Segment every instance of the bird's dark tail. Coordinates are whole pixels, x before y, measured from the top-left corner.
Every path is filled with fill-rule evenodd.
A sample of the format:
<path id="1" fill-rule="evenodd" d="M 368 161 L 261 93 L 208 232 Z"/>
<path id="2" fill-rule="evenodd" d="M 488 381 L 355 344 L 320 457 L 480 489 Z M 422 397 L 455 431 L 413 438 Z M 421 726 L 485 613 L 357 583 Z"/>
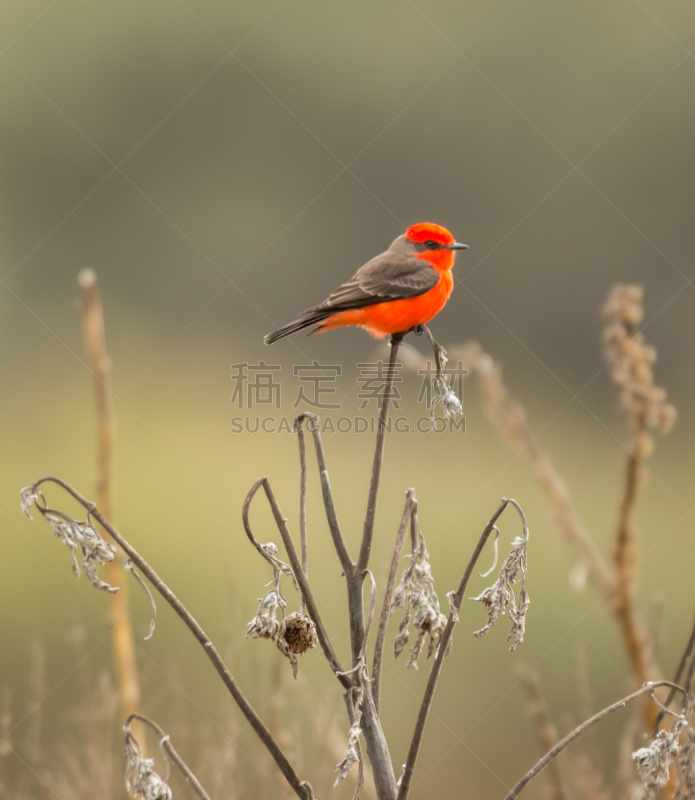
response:
<path id="1" fill-rule="evenodd" d="M 329 309 L 322 309 L 309 312 L 304 316 L 268 334 L 264 338 L 264 344 L 269 345 L 283 338 L 321 322 L 331 315 L 333 311 Z"/>

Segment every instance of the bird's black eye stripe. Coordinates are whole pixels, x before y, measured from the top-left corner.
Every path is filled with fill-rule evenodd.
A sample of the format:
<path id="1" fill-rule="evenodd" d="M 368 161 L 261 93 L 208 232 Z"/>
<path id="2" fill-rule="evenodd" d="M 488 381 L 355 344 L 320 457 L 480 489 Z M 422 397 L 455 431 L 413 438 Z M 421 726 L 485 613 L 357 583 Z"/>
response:
<path id="1" fill-rule="evenodd" d="M 433 249 L 438 249 L 442 246 L 441 245 L 433 240 L 429 240 L 424 243 L 427 248 L 430 249 L 435 250 Z"/>

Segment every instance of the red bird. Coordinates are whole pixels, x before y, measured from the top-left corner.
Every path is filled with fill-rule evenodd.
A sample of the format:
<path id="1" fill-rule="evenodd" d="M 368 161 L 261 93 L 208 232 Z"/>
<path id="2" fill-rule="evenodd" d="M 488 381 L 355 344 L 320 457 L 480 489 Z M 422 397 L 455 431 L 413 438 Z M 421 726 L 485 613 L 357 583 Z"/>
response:
<path id="1" fill-rule="evenodd" d="M 394 241 L 388 250 L 363 265 L 352 278 L 337 289 L 321 304 L 304 312 L 298 319 L 264 336 L 266 345 L 313 325 L 318 326 L 308 334 L 321 333 L 343 326 L 360 326 L 376 338 L 407 332 L 430 321 L 445 305 L 453 289 L 452 269 L 456 250 L 468 249 L 468 245 L 457 243 L 448 229 L 433 223 L 418 223 L 410 227 Z"/>

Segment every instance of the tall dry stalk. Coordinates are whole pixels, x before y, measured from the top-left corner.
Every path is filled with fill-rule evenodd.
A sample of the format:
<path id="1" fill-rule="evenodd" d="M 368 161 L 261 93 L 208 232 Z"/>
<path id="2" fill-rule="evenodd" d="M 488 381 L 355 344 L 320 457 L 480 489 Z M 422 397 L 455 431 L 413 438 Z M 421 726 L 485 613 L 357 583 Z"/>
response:
<path id="1" fill-rule="evenodd" d="M 619 621 L 636 679 L 641 683 L 654 679 L 657 675 L 650 640 L 638 616 L 633 602 L 638 575 L 637 564 L 639 556 L 637 527 L 634 520 L 638 491 L 644 480 L 643 460 L 651 454 L 654 444 L 652 432 L 655 428 L 666 434 L 672 427 L 676 417 L 675 407 L 666 402 L 666 392 L 654 384 L 652 367 L 656 360 L 656 350 L 646 343 L 638 328 L 643 318 L 642 287 L 618 284 L 611 289 L 603 309 L 606 326 L 603 333 L 604 356 L 610 367 L 611 379 L 621 388 L 620 405 L 627 414 L 631 429 L 631 437 L 628 447 L 623 493 L 620 505 L 615 548 L 613 554 L 615 584 L 611 596 L 614 613 Z M 657 717 L 652 704 L 644 704 L 648 725 L 653 725 Z"/>
<path id="2" fill-rule="evenodd" d="M 103 312 L 97 278 L 93 269 L 83 269 L 78 276 L 78 283 L 82 296 L 82 315 L 84 342 L 93 378 L 98 420 L 97 472 L 96 481 L 98 506 L 109 520 L 114 520 L 112 497 L 112 474 L 114 423 L 110 385 L 110 360 L 107 353 Z M 133 632 L 129 617 L 128 594 L 122 553 L 118 551 L 112 561 L 107 564 L 107 580 L 111 585 L 120 587 L 119 593 L 108 593 L 108 610 L 113 626 L 111 637 L 117 687 L 123 719 L 139 711 L 141 695 L 135 647 L 133 643 Z"/>

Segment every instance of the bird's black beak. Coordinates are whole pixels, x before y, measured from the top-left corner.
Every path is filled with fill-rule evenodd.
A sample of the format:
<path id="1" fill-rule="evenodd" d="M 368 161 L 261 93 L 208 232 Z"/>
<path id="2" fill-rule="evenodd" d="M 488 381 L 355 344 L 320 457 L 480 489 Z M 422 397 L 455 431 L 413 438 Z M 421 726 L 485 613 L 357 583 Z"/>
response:
<path id="1" fill-rule="evenodd" d="M 468 245 L 456 242 L 451 244 L 444 247 L 443 249 L 450 250 L 463 250 L 470 249 Z"/>

